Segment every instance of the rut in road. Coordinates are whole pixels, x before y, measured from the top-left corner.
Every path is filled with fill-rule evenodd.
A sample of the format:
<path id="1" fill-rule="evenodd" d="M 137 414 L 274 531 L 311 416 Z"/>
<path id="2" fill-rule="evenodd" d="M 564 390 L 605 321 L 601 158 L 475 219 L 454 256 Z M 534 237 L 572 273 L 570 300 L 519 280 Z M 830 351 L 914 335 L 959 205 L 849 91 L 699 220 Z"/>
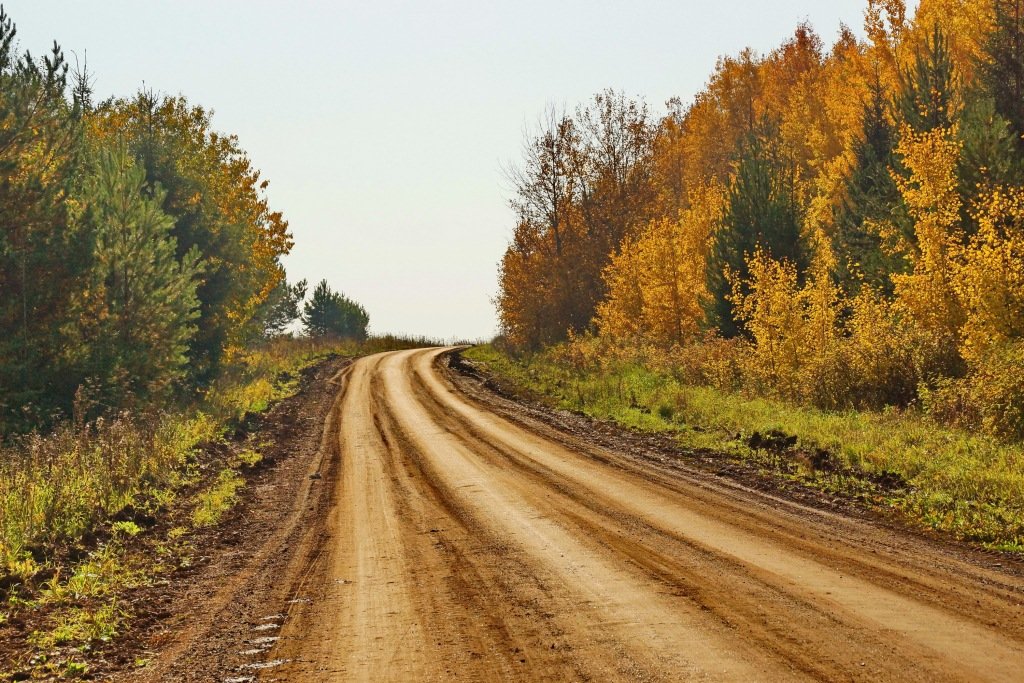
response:
<path id="1" fill-rule="evenodd" d="M 335 419 L 339 436 L 326 484 L 334 487 L 330 511 L 306 556 L 314 558 L 293 584 L 294 601 L 270 659 L 284 663 L 263 670 L 266 679 L 293 681 L 528 680 L 920 680 L 1020 680 L 1024 666 L 1023 580 L 953 556 L 923 540 L 758 493 L 695 471 L 670 469 L 601 448 L 458 390 L 437 363 L 444 348 L 380 354 L 359 360 L 347 371 Z"/>

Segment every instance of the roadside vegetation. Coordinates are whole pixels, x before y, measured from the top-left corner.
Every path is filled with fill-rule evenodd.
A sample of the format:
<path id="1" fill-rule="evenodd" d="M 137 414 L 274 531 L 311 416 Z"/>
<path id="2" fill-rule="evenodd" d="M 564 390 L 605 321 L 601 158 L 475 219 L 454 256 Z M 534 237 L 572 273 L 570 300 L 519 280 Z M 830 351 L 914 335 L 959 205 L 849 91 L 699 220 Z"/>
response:
<path id="1" fill-rule="evenodd" d="M 564 345 L 534 354 L 512 355 L 495 345 L 481 345 L 463 352 L 463 356 L 518 394 L 542 400 L 555 408 L 579 412 L 637 430 L 670 434 L 683 448 L 699 454 L 707 449 L 731 456 L 767 474 L 876 507 L 899 510 L 908 520 L 998 550 L 1024 553 L 1024 444 L 942 425 L 920 410 L 832 411 L 694 383 L 677 371 L 678 363 L 649 355 L 580 357 L 577 347 Z"/>
<path id="2" fill-rule="evenodd" d="M 516 232 L 501 262 L 498 307 L 507 357 L 491 355 L 490 364 L 561 405 L 640 427 L 677 430 L 688 444 L 763 452 L 766 433 L 827 452 L 835 468 L 906 482 L 892 502 L 932 526 L 996 547 L 1021 549 L 1021 444 L 1024 439 L 1024 58 L 1024 4 L 1019 0 L 922 0 L 911 14 L 902 0 L 867 0 L 863 38 L 844 27 L 830 46 L 806 23 L 778 48 L 762 56 L 751 50 L 720 59 L 705 88 L 689 103 L 671 100 L 666 114 L 655 117 L 644 103 L 607 90 L 572 112 L 549 111 L 526 141 L 524 158 L 512 170 Z"/>
<path id="3" fill-rule="evenodd" d="M 18 51 L 14 21 L 0 7 L 0 212 L 5 218 L 0 241 L 0 678 L 87 676 L 91 653 L 123 632 L 134 618 L 125 594 L 192 560 L 192 536 L 220 522 L 244 494 L 248 473 L 258 466 L 269 444 L 239 440 L 264 411 L 297 391 L 303 370 L 325 359 L 421 345 L 428 340 L 368 336 L 369 313 L 322 280 L 307 297 L 306 281 L 289 283 L 281 261 L 294 245 L 286 219 L 268 204 L 267 185 L 235 136 L 215 130 L 210 111 L 185 99 L 144 90 L 128 98 L 97 99 L 91 73 L 71 71 L 58 44 L 42 60 Z"/>
<path id="4" fill-rule="evenodd" d="M 430 340 L 372 336 L 364 341 L 323 338 L 278 338 L 252 350 L 225 372 L 199 405 L 176 412 L 165 411 L 141 418 L 127 412 L 78 423 L 70 420 L 46 435 L 30 434 L 0 449 L 0 638 L 13 623 L 32 625 L 18 659 L 0 666 L 0 681 L 17 675 L 75 677 L 89 673 L 92 654 L 130 628 L 134 615 L 126 595 L 133 589 L 163 580 L 170 571 L 190 565 L 198 554 L 192 539 L 198 531 L 217 525 L 243 495 L 248 477 L 263 461 L 263 450 L 273 445 L 248 432 L 257 416 L 299 389 L 302 372 L 323 360 L 433 344 Z"/>

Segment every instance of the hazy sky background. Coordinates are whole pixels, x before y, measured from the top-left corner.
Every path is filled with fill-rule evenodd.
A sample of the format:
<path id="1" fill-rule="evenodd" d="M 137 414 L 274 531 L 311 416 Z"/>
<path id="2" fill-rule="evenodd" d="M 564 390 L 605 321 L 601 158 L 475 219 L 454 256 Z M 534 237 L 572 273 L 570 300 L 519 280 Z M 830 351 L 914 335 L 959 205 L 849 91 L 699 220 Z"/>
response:
<path id="1" fill-rule="evenodd" d="M 98 98 L 131 94 L 143 85 L 213 109 L 216 129 L 235 134 L 270 184 L 271 204 L 288 218 L 297 244 L 286 262 L 290 279 L 326 280 L 368 307 L 372 331 L 418 333 L 444 338 L 489 338 L 498 327 L 491 299 L 496 291 L 497 264 L 514 227 L 502 166 L 518 157 L 524 132 L 548 103 L 571 108 L 608 86 L 645 99 L 657 115 L 672 95 L 688 102 L 704 85 L 719 55 L 734 54 L 748 45 L 764 53 L 789 37 L 799 21 L 809 20 L 830 46 L 843 21 L 861 35 L 864 0 L 719 0 L 714 2 L 558 0 L 393 2 L 389 1 L 336 2 L 245 0 L 61 0 L 7 0 L 3 4 L 17 24 L 21 46 L 41 54 L 55 38 L 67 51 L 87 58 Z"/>

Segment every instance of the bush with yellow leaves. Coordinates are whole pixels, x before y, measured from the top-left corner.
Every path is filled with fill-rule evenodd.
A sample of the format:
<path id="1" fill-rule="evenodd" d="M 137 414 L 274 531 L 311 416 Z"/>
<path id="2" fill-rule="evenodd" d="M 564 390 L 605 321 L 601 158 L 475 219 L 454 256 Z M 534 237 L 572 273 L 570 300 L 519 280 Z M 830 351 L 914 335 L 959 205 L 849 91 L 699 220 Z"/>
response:
<path id="1" fill-rule="evenodd" d="M 823 268 L 811 274 L 804 285 L 799 285 L 796 267 L 787 261 L 775 261 L 765 251 L 759 250 L 748 259 L 750 279 L 743 283 L 734 281 L 733 300 L 737 311 L 752 342 L 742 364 L 746 386 L 755 392 L 818 405 L 829 408 L 844 407 L 852 402 L 852 376 L 840 317 L 844 304 L 842 295 Z"/>
<path id="2" fill-rule="evenodd" d="M 906 406 L 916 400 L 924 372 L 919 354 L 915 351 L 923 345 L 913 328 L 902 323 L 900 315 L 892 301 L 868 287 L 864 287 L 849 303 L 849 316 L 844 320 L 846 356 L 850 371 L 854 379 L 851 385 L 851 404 L 858 407 Z"/>
<path id="3" fill-rule="evenodd" d="M 734 297 L 750 342 L 740 360 L 744 388 L 757 394 L 772 395 L 825 408 L 877 408 L 889 405 L 905 406 L 916 400 L 919 388 L 934 372 L 930 333 L 909 322 L 897 303 L 864 286 L 854 299 L 846 299 L 824 271 L 815 272 L 801 285 L 792 264 L 776 261 L 760 250 L 749 259 L 750 280 L 743 285 L 735 282 Z"/>
<path id="4" fill-rule="evenodd" d="M 940 422 L 971 430 L 982 430 L 1006 439 L 1024 440 L 1024 341 L 1016 341 L 990 347 L 972 363 L 972 371 L 966 378 L 941 380 L 933 390 L 922 392 L 927 413 Z"/>
<path id="5" fill-rule="evenodd" d="M 969 373 L 965 379 L 943 381 L 925 397 L 929 413 L 941 421 L 973 429 L 982 429 L 1006 438 L 1024 439 L 1024 188 L 997 188 L 978 201 L 974 210 L 979 229 L 959 255 L 955 281 L 956 292 L 964 311 L 960 351 L 968 363 Z"/>
<path id="6" fill-rule="evenodd" d="M 991 350 L 1014 340 L 1024 339 L 1024 188 L 1000 189 L 992 191 L 976 205 L 975 214 L 979 229 L 962 252 L 954 283 L 957 295 L 965 312 L 962 333 L 961 353 L 975 367 Z"/>

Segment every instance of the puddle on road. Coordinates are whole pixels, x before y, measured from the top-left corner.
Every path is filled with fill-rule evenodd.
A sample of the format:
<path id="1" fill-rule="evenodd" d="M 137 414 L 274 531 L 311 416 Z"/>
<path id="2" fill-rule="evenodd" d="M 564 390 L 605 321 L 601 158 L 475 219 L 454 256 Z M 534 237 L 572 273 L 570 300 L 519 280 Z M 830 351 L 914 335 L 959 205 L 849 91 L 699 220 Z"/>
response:
<path id="1" fill-rule="evenodd" d="M 278 629 L 282 626 L 276 623 L 266 623 L 253 627 L 253 631 L 261 632 L 262 631 L 268 631 Z"/>
<path id="2" fill-rule="evenodd" d="M 253 670 L 260 670 L 277 667 L 292 661 L 287 659 L 279 659 L 266 662 L 255 663 L 243 666 L 243 668 Z"/>
<path id="3" fill-rule="evenodd" d="M 280 638 L 276 636 L 265 636 L 256 638 L 246 641 L 251 644 L 261 646 L 270 645 L 279 640 Z"/>

